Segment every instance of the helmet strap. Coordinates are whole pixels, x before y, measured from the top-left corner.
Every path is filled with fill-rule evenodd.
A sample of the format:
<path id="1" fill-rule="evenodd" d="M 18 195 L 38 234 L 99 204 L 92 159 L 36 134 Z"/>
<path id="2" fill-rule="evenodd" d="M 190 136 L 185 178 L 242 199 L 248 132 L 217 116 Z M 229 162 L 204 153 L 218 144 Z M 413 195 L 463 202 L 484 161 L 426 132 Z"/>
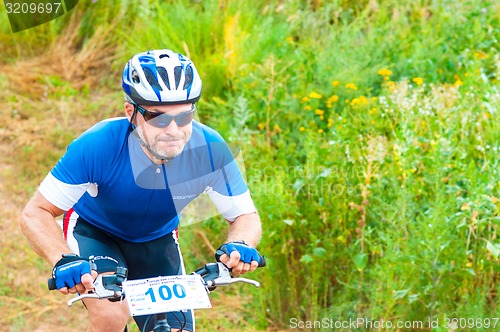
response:
<path id="1" fill-rule="evenodd" d="M 169 161 L 170 160 L 165 158 L 165 157 L 158 154 L 153 150 L 151 148 L 140 136 L 137 132 L 136 128 L 137 129 L 135 124 L 131 123 L 131 130 L 132 134 L 136 137 L 139 142 L 152 156 L 161 161 L 161 163 L 165 163 Z"/>
<path id="2" fill-rule="evenodd" d="M 133 129 L 135 129 L 135 125 L 134 122 L 136 121 L 138 110 L 138 108 L 136 104 L 132 104 L 134 107 L 134 111 L 130 119 L 130 123 L 134 126 Z"/>

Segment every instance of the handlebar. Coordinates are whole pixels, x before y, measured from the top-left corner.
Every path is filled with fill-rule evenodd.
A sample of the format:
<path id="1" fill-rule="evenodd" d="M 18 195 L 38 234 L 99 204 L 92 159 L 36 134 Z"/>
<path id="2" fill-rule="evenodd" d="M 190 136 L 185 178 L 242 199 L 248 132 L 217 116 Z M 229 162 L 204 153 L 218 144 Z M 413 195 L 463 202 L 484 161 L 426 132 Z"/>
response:
<path id="1" fill-rule="evenodd" d="M 67 302 L 68 306 L 72 306 L 76 302 L 88 298 L 103 299 L 107 299 L 111 301 L 121 301 L 125 296 L 122 289 L 123 282 L 126 280 L 128 270 L 124 267 L 117 267 L 115 274 L 105 275 L 100 274 L 94 281 L 94 289 L 84 294 L 82 294 L 71 299 Z M 218 262 L 216 263 L 208 263 L 201 268 L 193 272 L 192 274 L 196 274 L 201 276 L 207 292 L 214 290 L 218 286 L 226 286 L 231 284 L 240 282 L 254 285 L 255 287 L 259 287 L 260 283 L 257 281 L 245 278 L 237 277 L 232 277 L 228 268 L 222 263 Z M 51 290 L 55 289 L 55 280 L 52 278 L 48 280 L 49 288 Z"/>
<path id="2" fill-rule="evenodd" d="M 215 266 L 210 268 L 212 273 L 219 273 L 217 269 L 217 272 L 212 271 L 218 263 L 209 263 L 192 273 L 198 274 L 203 273 L 208 273 L 208 270 L 203 270 L 210 266 Z M 57 290 L 55 278 L 48 278 L 48 290 Z M 124 275 L 125 280 L 128 273 L 127 269 L 123 267 L 117 267 L 117 270 L 115 274 L 120 275 Z M 266 267 L 266 260 L 265 256 L 261 255 L 259 257 L 259 262 L 258 267 Z M 216 251 L 216 255 L 217 261 L 221 255 L 226 254 L 220 249 Z M 240 279 L 249 280 L 244 278 L 232 278 L 228 270 L 227 275 L 229 279 L 238 280 Z M 92 263 L 91 269 L 97 270 L 97 267 Z M 207 287 L 215 287 L 218 285 L 211 285 Z M 227 269 L 223 264 L 219 264 L 224 267 L 223 268 Z M 221 272 L 225 277 L 225 271 Z M 232 281 L 235 282 L 241 282 L 239 281 Z M 123 269 L 125 270 L 118 270 Z M 223 279 L 226 280 L 227 278 Z M 206 281 L 208 280 L 203 279 Z M 120 285 L 121 287 L 121 282 Z"/>

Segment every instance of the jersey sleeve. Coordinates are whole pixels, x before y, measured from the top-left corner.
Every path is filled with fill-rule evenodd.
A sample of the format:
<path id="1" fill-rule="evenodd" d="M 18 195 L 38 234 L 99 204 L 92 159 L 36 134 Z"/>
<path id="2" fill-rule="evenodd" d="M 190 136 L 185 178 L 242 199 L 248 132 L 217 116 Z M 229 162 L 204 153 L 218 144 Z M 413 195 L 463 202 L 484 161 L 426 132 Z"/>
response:
<path id="1" fill-rule="evenodd" d="M 212 167 L 214 168 L 214 175 L 209 185 L 205 190 L 220 213 L 229 221 L 233 221 L 240 215 L 256 212 L 256 209 L 252 199 L 247 185 L 241 173 L 233 153 L 229 148 L 226 142 L 218 135 L 213 135 L 207 138 L 207 143 L 210 151 Z"/>
<path id="2" fill-rule="evenodd" d="M 67 211 L 87 192 L 94 197 L 97 193 L 97 184 L 101 177 L 99 171 L 104 169 L 104 164 L 108 162 L 105 153 L 104 145 L 99 128 L 103 126 L 103 123 L 99 123 L 90 129 L 72 142 L 68 147 L 65 153 L 55 166 L 45 178 L 38 188 L 41 194 L 50 202 L 60 209 Z"/>

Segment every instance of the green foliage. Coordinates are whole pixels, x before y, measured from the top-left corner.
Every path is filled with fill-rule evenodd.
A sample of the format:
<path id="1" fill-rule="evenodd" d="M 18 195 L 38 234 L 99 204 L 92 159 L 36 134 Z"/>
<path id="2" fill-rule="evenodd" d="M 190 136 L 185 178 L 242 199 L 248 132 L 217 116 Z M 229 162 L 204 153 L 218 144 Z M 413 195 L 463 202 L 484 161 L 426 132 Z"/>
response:
<path id="1" fill-rule="evenodd" d="M 126 1 L 80 3 L 79 47 L 89 42 L 99 26 L 106 26 L 115 42 L 116 58 L 108 67 L 119 76 L 123 63 L 136 52 L 157 48 L 169 48 L 188 54 L 195 62 L 204 82 L 203 97 L 198 106 L 201 120 L 220 131 L 223 136 L 241 148 L 249 187 L 263 222 L 264 232 L 259 250 L 267 256 L 269 264 L 252 275 L 263 282 L 260 292 L 243 288 L 237 295 L 251 300 L 241 307 L 243 320 L 201 316 L 199 325 L 208 328 L 224 321 L 228 329 L 246 323 L 245 329 L 288 328 L 290 319 L 319 320 L 326 317 L 340 321 L 362 317 L 388 321 L 404 321 L 456 317 L 498 317 L 499 264 L 500 246 L 498 235 L 500 196 L 499 140 L 500 8 L 494 1 L 217 1 Z M 103 118 L 117 113 L 120 106 L 109 106 L 109 96 L 119 101 L 118 93 L 104 95 L 88 86 L 82 93 L 55 72 L 42 83 L 50 87 L 49 100 L 85 103 L 82 113 L 60 111 L 67 126 L 53 126 L 47 137 L 56 151 L 36 158 L 34 144 L 25 144 L 18 154 L 36 168 L 25 164 L 20 179 L 40 178 L 75 133 L 71 120 L 77 113 L 88 119 Z M 217 217 L 201 224 L 184 228 L 186 265 L 191 269 L 212 258 L 201 234 L 206 234 L 216 248 L 224 240 L 225 222 Z M 10 45 L 7 62 L 31 52 L 40 34 L 48 41 L 56 40 L 64 21 L 15 36 L 29 47 L 24 51 Z M 22 97 L 14 95 L 6 97 L 9 107 L 24 102 Z M 117 81 L 103 74 L 104 83 L 116 91 Z M 8 290 L 1 284 L 2 295 Z M 9 39 L 3 31 L 2 40 Z"/>

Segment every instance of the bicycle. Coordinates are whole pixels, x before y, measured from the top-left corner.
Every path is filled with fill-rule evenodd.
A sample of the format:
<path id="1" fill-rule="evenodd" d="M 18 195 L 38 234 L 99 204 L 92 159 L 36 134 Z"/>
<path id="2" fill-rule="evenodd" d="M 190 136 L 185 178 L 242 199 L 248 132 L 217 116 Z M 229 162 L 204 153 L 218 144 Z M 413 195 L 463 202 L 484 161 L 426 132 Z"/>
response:
<path id="1" fill-rule="evenodd" d="M 70 307 L 75 303 L 84 299 L 107 299 L 111 301 L 120 301 L 125 298 L 124 283 L 127 279 L 127 268 L 118 266 L 114 274 L 107 275 L 99 274 L 94 283 L 94 289 L 87 293 L 76 296 L 69 300 L 66 304 Z M 231 276 L 230 271 L 222 262 L 216 262 L 212 263 L 208 263 L 190 274 L 201 276 L 207 295 L 218 286 L 227 286 L 231 284 L 240 282 L 254 285 L 256 287 L 260 287 L 260 282 L 251 279 Z M 167 312 L 157 313 L 149 317 L 144 326 L 142 332 L 146 331 L 150 318 L 154 316 L 154 332 L 170 332 L 171 328 L 167 321 Z M 47 280 L 49 290 L 56 290 L 54 277 Z M 261 255 L 261 261 L 258 267 L 262 267 L 266 265 L 265 257 Z M 179 331 L 183 331 L 186 321 L 184 323 Z"/>

